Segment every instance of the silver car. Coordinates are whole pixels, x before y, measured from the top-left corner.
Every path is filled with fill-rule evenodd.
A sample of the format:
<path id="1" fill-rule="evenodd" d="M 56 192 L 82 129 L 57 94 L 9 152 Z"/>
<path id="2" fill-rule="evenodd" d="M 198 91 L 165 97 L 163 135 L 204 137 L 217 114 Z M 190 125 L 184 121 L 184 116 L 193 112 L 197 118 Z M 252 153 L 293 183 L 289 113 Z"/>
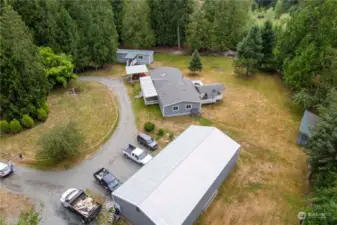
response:
<path id="1" fill-rule="evenodd" d="M 9 165 L 8 165 L 4 163 L 0 162 L 0 177 L 4 177 L 8 175 L 12 172 L 12 170 Z"/>

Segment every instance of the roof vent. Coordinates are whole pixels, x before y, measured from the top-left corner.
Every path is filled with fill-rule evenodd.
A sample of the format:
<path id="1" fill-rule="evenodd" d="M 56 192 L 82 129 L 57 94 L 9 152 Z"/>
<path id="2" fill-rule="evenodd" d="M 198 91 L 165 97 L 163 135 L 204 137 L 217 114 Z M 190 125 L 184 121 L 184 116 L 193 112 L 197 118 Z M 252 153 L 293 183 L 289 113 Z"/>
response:
<path id="1" fill-rule="evenodd" d="M 165 74 L 167 73 L 165 73 L 161 74 L 162 77 L 167 75 Z"/>

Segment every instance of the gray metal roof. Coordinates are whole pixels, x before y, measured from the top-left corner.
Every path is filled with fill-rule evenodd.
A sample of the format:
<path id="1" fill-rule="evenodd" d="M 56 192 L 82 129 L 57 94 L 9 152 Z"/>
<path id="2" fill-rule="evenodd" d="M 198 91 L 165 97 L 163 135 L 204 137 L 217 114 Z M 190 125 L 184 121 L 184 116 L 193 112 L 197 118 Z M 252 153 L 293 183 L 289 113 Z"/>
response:
<path id="1" fill-rule="evenodd" d="M 199 92 L 200 93 L 207 93 L 209 95 L 213 93 L 214 92 L 218 92 L 222 93 L 225 89 L 224 85 L 222 84 L 210 84 L 206 85 L 196 86 L 196 88 Z"/>
<path id="2" fill-rule="evenodd" d="M 192 81 L 185 79 L 184 78 L 180 70 L 176 68 L 168 67 L 162 67 L 150 70 L 149 74 L 154 82 L 158 95 L 159 100 L 163 106 L 166 106 L 181 102 L 200 102 L 200 97 L 193 84 Z"/>
<path id="3" fill-rule="evenodd" d="M 306 110 L 302 118 L 300 128 L 300 132 L 309 136 L 311 135 L 311 128 L 315 126 L 321 119 L 321 118 L 314 114 Z"/>
<path id="4" fill-rule="evenodd" d="M 150 50 L 146 50 L 130 49 L 117 49 L 117 53 L 126 54 L 128 54 L 124 57 L 127 58 L 133 58 L 137 55 L 139 54 L 146 55 L 153 55 L 154 53 L 155 52 Z"/>
<path id="5" fill-rule="evenodd" d="M 154 159 L 144 166 L 112 194 L 135 205 L 151 219 L 156 224 L 163 224 L 178 225 L 182 224 L 210 187 L 228 163 L 239 150 L 240 145 L 216 128 L 210 127 L 196 126 L 192 125 L 157 155 Z"/>

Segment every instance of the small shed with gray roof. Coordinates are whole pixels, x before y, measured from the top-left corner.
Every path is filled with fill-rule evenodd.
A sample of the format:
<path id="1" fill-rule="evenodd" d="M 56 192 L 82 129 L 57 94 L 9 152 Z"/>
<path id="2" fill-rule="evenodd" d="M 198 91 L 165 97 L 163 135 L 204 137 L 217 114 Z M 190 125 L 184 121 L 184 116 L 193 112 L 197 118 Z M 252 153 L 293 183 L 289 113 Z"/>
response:
<path id="1" fill-rule="evenodd" d="M 128 49 L 118 49 L 117 52 L 117 62 L 122 63 L 126 63 L 126 66 L 141 65 L 152 64 L 153 62 L 153 57 L 154 51 L 148 50 Z"/>
<path id="2" fill-rule="evenodd" d="M 217 196 L 217 191 L 232 169 L 235 165 L 240 151 L 240 145 L 218 129 L 213 127 L 191 126 L 172 142 L 147 164 L 144 166 L 121 186 L 112 193 L 114 201 L 120 205 L 121 213 L 124 216 L 133 224 L 138 225 L 192 225 L 202 211 L 206 210 L 212 201 Z"/>
<path id="3" fill-rule="evenodd" d="M 311 131 L 312 129 L 321 119 L 320 117 L 306 110 L 303 115 L 300 126 L 298 138 L 297 136 L 297 143 L 301 145 L 305 146 L 308 140 L 311 135 Z"/>
<path id="4" fill-rule="evenodd" d="M 192 81 L 185 79 L 179 69 L 170 67 L 161 67 L 151 70 L 150 70 L 149 74 L 153 82 L 155 87 L 158 94 L 158 100 L 159 106 L 163 116 L 166 117 L 196 114 L 200 113 L 201 109 L 201 103 L 199 95 Z"/>

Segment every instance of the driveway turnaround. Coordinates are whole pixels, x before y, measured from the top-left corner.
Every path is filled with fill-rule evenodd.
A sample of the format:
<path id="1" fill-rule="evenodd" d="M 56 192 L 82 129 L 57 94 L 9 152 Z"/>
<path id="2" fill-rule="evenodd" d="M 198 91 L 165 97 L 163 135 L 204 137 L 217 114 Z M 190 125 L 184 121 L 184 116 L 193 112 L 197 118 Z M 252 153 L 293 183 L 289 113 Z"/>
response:
<path id="1" fill-rule="evenodd" d="M 86 161 L 71 169 L 59 172 L 49 171 L 48 172 L 17 166 L 16 167 L 16 173 L 4 179 L 0 180 L 0 187 L 16 193 L 24 194 L 34 200 L 41 203 L 42 210 L 41 217 L 42 217 L 41 224 L 50 225 L 50 224 L 65 225 L 78 225 L 79 221 L 74 214 L 63 208 L 59 201 L 61 195 L 66 189 L 71 188 L 91 189 L 104 195 L 108 198 L 110 198 L 102 188 L 94 182 L 93 173 L 102 167 L 106 168 L 123 182 L 135 173 L 141 166 L 125 159 L 122 154 L 122 148 L 126 147 L 128 143 L 136 144 L 136 137 L 137 131 L 133 113 L 131 103 L 126 90 L 121 80 L 116 78 L 90 77 L 80 77 L 79 79 L 85 81 L 92 81 L 104 84 L 113 91 L 119 102 L 119 120 L 118 125 L 114 132 L 108 141 L 103 145 L 99 151 Z"/>

